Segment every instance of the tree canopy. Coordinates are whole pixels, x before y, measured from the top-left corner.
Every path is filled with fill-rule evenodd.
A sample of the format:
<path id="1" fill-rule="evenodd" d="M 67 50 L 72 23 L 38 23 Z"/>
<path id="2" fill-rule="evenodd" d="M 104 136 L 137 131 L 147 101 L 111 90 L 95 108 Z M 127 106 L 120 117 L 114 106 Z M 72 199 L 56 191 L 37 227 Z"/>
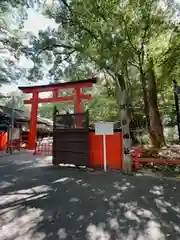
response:
<path id="1" fill-rule="evenodd" d="M 118 121 L 119 117 L 118 114 L 121 110 L 118 92 L 124 90 L 126 94 L 127 113 L 130 120 L 130 124 L 139 122 L 138 127 L 147 127 L 152 144 L 158 146 L 165 144 L 163 133 L 163 125 L 174 124 L 175 115 L 173 97 L 172 85 L 173 79 L 178 79 L 179 75 L 179 45 L 180 41 L 179 22 L 179 4 L 175 1 L 163 0 L 165 1 L 155 0 L 131 0 L 125 1 L 109 0 L 105 1 L 99 0 L 60 0 L 49 3 L 45 1 L 39 1 L 39 5 L 45 17 L 54 19 L 56 27 L 52 28 L 48 27 L 45 31 L 39 31 L 38 37 L 28 32 L 25 37 L 28 42 L 25 46 L 22 42 L 20 30 L 23 22 L 23 17 L 17 21 L 16 28 L 8 30 L 8 39 L 2 41 L 17 59 L 20 54 L 24 54 L 33 61 L 34 66 L 29 73 L 29 79 L 35 81 L 42 79 L 45 73 L 44 65 L 48 66 L 49 72 L 47 76 L 51 82 L 85 79 L 89 76 L 98 76 L 100 84 L 102 88 L 97 95 L 100 98 L 94 102 L 90 108 L 94 117 L 98 119 L 103 118 L 107 119 L 107 114 Z M 9 1 L 9 6 L 16 8 L 17 14 L 19 9 L 30 6 L 30 1 Z M 7 22 L 7 15 L 10 14 L 9 9 L 6 13 L 6 19 L 3 23 Z M 100 110 L 101 105 L 106 106 L 106 110 Z M 18 71 L 12 70 L 13 73 L 18 75 Z M 26 18 L 26 11 L 24 11 L 24 18 Z M 38 2 L 33 1 L 38 6 Z M 8 62 L 6 65 L 13 64 Z M 8 74 L 12 72 L 7 70 Z M 10 79 L 14 79 L 11 75 Z"/>
<path id="2" fill-rule="evenodd" d="M 34 37 L 31 42 L 31 47 L 24 49 L 26 53 L 35 63 L 31 78 L 41 77 L 43 73 L 42 64 L 47 63 L 52 66 L 49 72 L 53 81 L 57 81 L 61 79 L 78 79 L 84 76 L 102 73 L 106 76 L 106 85 L 112 91 L 117 102 L 117 88 L 124 89 L 127 93 L 127 100 L 129 115 L 130 118 L 135 118 L 136 112 L 143 117 L 145 115 L 148 130 L 153 144 L 159 146 L 164 143 L 163 131 L 160 108 L 166 104 L 163 98 L 164 94 L 172 99 L 173 94 L 171 90 L 172 82 L 172 71 L 177 73 L 178 65 L 174 64 L 172 69 L 169 64 L 170 72 L 166 66 L 169 60 L 172 64 L 171 58 L 173 55 L 173 39 L 178 38 L 178 33 L 177 29 L 178 25 L 176 19 L 179 13 L 179 5 L 174 1 L 147 0 L 125 1 L 74 0 L 70 1 L 63 0 L 59 1 L 53 1 L 51 5 L 45 5 L 44 14 L 50 18 L 53 18 L 59 27 L 56 29 L 49 28 L 45 31 L 40 31 L 38 37 Z M 164 77 L 164 68 L 166 68 L 167 75 Z M 170 98 L 169 103 L 173 104 Z"/>

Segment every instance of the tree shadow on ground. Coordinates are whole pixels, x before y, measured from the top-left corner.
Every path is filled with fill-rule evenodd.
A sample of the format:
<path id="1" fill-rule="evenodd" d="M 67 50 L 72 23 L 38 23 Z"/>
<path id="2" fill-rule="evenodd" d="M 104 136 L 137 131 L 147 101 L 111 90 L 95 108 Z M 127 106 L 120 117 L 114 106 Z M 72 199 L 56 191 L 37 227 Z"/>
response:
<path id="1" fill-rule="evenodd" d="M 97 240 L 104 239 L 108 240 L 113 239 L 131 240 L 136 239 L 141 240 L 145 239 L 149 240 L 180 239 L 180 229 L 179 225 L 180 219 L 180 182 L 176 181 L 141 176 L 137 177 L 133 176 L 124 176 L 118 173 L 86 172 L 88 171 L 77 169 L 56 169 L 29 154 L 25 153 L 18 156 L 8 157 L 1 159 L 0 170 L 1 181 L 0 186 L 0 223 L 1 227 L 0 236 L 0 240 L 49 239 L 80 239 Z"/>

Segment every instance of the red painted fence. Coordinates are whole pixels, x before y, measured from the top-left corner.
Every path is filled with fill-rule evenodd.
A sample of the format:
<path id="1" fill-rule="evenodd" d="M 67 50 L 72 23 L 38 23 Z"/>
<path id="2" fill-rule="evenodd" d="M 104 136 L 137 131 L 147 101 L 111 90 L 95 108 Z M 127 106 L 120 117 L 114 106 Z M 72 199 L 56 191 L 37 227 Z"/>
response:
<path id="1" fill-rule="evenodd" d="M 110 135 L 106 136 L 106 144 L 107 150 L 106 148 L 107 154 L 107 167 L 113 169 L 122 169 L 122 133 L 120 132 L 115 132 L 114 135 Z M 94 131 L 89 133 L 90 151 L 90 167 L 95 168 L 103 168 L 103 137 L 101 136 L 95 135 Z"/>

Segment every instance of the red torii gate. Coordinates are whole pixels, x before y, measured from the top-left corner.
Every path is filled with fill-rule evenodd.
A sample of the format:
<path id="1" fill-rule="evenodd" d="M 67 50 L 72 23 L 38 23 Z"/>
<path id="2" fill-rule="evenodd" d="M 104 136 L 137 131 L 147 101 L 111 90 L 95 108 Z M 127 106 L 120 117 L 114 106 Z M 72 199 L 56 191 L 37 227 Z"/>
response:
<path id="1" fill-rule="evenodd" d="M 31 115 L 30 126 L 30 130 L 28 138 L 28 149 L 30 150 L 34 150 L 36 146 L 37 123 L 38 107 L 38 103 L 48 103 L 61 102 L 70 101 L 74 102 L 75 110 L 76 114 L 77 113 L 83 112 L 83 108 L 81 104 L 82 99 L 83 100 L 91 100 L 91 95 L 85 94 L 82 91 L 82 89 L 87 88 L 91 88 L 94 83 L 96 83 L 97 79 L 95 78 L 91 78 L 91 79 L 73 82 L 58 83 L 45 85 L 33 86 L 22 86 L 18 88 L 24 92 L 22 93 L 32 94 L 32 98 L 24 101 L 25 104 L 31 104 Z M 70 90 L 72 89 L 74 94 L 73 94 L 69 96 L 62 96 L 61 97 L 60 92 L 67 89 Z M 43 93 L 41 92 L 51 92 L 53 96 L 46 98 L 39 98 L 39 93 Z"/>

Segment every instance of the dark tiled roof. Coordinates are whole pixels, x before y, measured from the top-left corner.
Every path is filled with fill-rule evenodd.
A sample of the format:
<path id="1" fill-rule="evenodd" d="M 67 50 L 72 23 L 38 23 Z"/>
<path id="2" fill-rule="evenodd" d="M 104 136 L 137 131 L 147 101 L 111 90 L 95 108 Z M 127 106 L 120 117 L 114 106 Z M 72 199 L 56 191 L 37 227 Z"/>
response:
<path id="1" fill-rule="evenodd" d="M 14 119 L 17 121 L 23 121 L 27 122 L 30 121 L 30 113 L 26 112 L 23 111 L 18 109 L 14 109 Z M 2 116 L 7 118 L 11 119 L 12 113 L 12 108 L 11 108 L 4 106 L 0 106 L 0 116 L 2 119 Z M 38 123 L 44 124 L 50 126 L 52 125 L 49 121 L 38 117 Z"/>
<path id="2" fill-rule="evenodd" d="M 16 120 L 20 120 L 20 119 L 28 121 L 29 119 L 28 113 L 27 115 L 24 111 L 16 109 L 14 109 L 14 110 L 14 117 Z M 0 106 L 0 114 L 5 116 L 11 118 L 12 114 L 12 108 L 11 108 L 4 106 Z"/>

